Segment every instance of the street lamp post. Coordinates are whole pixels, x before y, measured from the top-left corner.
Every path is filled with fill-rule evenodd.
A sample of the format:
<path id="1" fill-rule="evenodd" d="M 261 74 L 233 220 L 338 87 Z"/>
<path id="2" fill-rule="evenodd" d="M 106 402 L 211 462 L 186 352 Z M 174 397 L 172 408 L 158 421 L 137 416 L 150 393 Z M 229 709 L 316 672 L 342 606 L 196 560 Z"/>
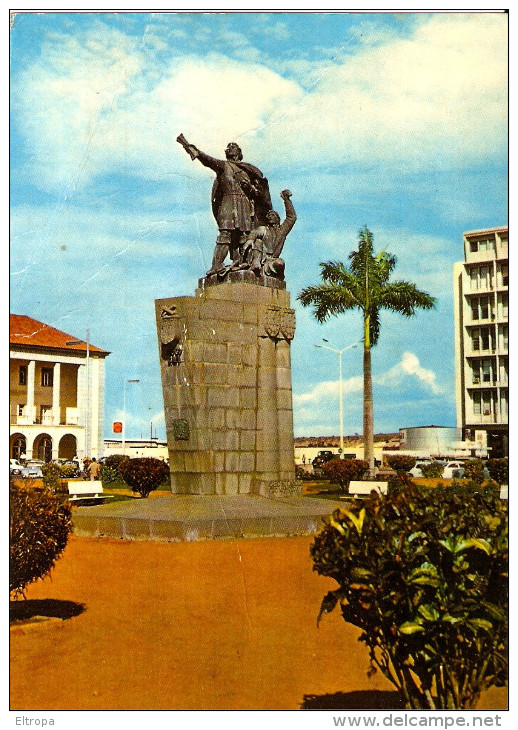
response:
<path id="1" fill-rule="evenodd" d="M 84 438 L 85 444 L 84 449 L 85 453 L 84 455 L 86 458 L 89 454 L 90 448 L 89 440 L 90 432 L 89 426 L 90 414 L 90 376 L 89 372 L 90 350 L 90 332 L 88 328 L 86 331 L 86 340 L 79 340 L 67 341 L 65 345 L 69 346 L 82 344 L 86 344 L 86 366 L 85 370 L 86 388 L 85 420 Z"/>
<path id="2" fill-rule="evenodd" d="M 328 345 L 315 345 L 316 348 L 329 350 L 339 355 L 339 407 L 340 429 L 340 458 L 343 458 L 343 393 L 342 370 L 342 356 L 345 351 L 357 347 L 359 343 L 355 342 L 340 350 L 339 350 Z M 323 338 L 323 342 L 329 343 L 327 339 Z"/>
<path id="3" fill-rule="evenodd" d="M 123 399 L 123 417 L 122 440 L 122 452 L 125 456 L 125 449 L 126 421 L 126 383 L 136 383 L 140 382 L 139 379 L 128 379 L 124 378 Z"/>

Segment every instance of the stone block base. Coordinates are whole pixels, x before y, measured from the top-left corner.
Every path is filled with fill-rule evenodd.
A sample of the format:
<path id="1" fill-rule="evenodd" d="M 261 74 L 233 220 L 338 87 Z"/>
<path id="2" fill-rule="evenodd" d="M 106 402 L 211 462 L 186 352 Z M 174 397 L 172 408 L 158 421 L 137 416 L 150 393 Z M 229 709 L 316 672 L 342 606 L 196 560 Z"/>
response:
<path id="1" fill-rule="evenodd" d="M 272 483 L 294 482 L 293 428 L 290 347 L 295 329 L 294 313 L 284 283 L 268 277 L 258 277 L 247 271 L 231 273 L 220 282 L 203 280 L 194 297 L 177 297 L 155 301 L 172 492 L 180 494 L 267 494 Z"/>

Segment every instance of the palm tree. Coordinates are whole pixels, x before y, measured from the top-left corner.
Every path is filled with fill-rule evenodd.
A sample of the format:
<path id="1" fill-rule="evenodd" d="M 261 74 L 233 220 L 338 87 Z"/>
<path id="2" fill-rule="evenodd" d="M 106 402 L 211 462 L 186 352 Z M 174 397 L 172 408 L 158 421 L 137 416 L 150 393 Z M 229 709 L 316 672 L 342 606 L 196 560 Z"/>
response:
<path id="1" fill-rule="evenodd" d="M 331 316 L 353 309 L 359 309 L 363 315 L 363 342 L 364 346 L 363 361 L 364 384 L 363 420 L 364 458 L 368 463 L 371 476 L 374 471 L 374 451 L 372 380 L 371 363 L 371 347 L 377 344 L 380 332 L 379 311 L 384 309 L 399 313 L 407 317 L 414 316 L 416 308 L 429 309 L 434 308 L 435 298 L 425 292 L 418 290 L 414 284 L 404 281 L 389 282 L 389 278 L 396 264 L 396 257 L 384 251 L 374 255 L 372 234 L 366 226 L 359 233 L 359 248 L 349 254 L 349 269 L 343 263 L 331 261 L 320 263 L 322 283 L 304 288 L 297 297 L 304 306 L 314 305 L 314 315 L 321 324 Z"/>

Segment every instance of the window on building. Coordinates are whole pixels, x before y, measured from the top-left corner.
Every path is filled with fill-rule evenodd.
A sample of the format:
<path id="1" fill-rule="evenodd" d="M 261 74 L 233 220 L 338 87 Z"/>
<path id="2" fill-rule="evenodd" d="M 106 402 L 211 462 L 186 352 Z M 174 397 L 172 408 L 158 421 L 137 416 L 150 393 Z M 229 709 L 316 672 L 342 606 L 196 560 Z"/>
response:
<path id="1" fill-rule="evenodd" d="M 501 315 L 504 319 L 508 317 L 508 294 L 502 294 L 501 297 Z"/>
<path id="2" fill-rule="evenodd" d="M 485 289 L 489 288 L 490 279 L 489 278 L 489 270 L 488 266 L 484 265 L 479 268 L 479 289 Z"/>
<path id="3" fill-rule="evenodd" d="M 508 349 L 508 326 L 502 326 L 499 333 L 500 335 L 500 347 L 503 351 L 507 351 Z"/>
<path id="4" fill-rule="evenodd" d="M 491 361 L 488 359 L 484 359 L 482 362 L 482 382 L 487 383 L 491 382 Z"/>
<path id="5" fill-rule="evenodd" d="M 14 439 L 12 447 L 12 458 L 19 460 L 23 457 L 25 457 L 26 449 L 26 440 L 24 436 L 19 436 Z"/>
<path id="6" fill-rule="evenodd" d="M 23 416 L 24 414 L 24 404 L 18 404 L 17 407 L 17 415 L 19 416 Z"/>
<path id="7" fill-rule="evenodd" d="M 23 386 L 27 386 L 27 366 L 22 364 L 19 368 L 19 384 Z"/>
<path id="8" fill-rule="evenodd" d="M 490 349 L 490 333 L 489 328 L 480 328 L 480 343 L 482 351 L 486 351 Z"/>
<path id="9" fill-rule="evenodd" d="M 41 385 L 45 387 L 51 387 L 53 384 L 53 368 L 42 368 L 41 375 Z"/>
<path id="10" fill-rule="evenodd" d="M 470 287 L 471 291 L 476 291 L 478 288 L 478 273 L 476 267 L 472 267 L 470 270 Z"/>
<path id="11" fill-rule="evenodd" d="M 486 416 L 491 415 L 492 409 L 492 396 L 491 391 L 484 390 L 486 391 L 482 391 L 482 414 Z"/>
<path id="12" fill-rule="evenodd" d="M 502 389 L 500 393 L 500 412 L 502 417 L 508 417 L 508 393 L 507 389 Z"/>
<path id="13" fill-rule="evenodd" d="M 487 297 L 480 297 L 480 319 L 488 319 L 489 317 L 489 298 Z"/>
<path id="14" fill-rule="evenodd" d="M 476 392 L 474 393 L 473 394 L 473 413 L 476 415 L 480 415 L 481 411 L 481 403 L 482 401 L 480 392 Z"/>
<path id="15" fill-rule="evenodd" d="M 499 379 L 500 383 L 504 384 L 508 383 L 508 362 L 507 358 L 501 358 L 500 361 L 500 370 Z"/>
<path id="16" fill-rule="evenodd" d="M 502 264 L 501 269 L 502 285 L 504 286 L 508 286 L 508 265 L 506 264 Z"/>
<path id="17" fill-rule="evenodd" d="M 483 327 L 479 328 L 475 328 L 472 332 L 471 336 L 472 342 L 472 350 L 476 352 L 477 351 L 488 351 L 490 348 L 490 332 L 489 327 Z"/>

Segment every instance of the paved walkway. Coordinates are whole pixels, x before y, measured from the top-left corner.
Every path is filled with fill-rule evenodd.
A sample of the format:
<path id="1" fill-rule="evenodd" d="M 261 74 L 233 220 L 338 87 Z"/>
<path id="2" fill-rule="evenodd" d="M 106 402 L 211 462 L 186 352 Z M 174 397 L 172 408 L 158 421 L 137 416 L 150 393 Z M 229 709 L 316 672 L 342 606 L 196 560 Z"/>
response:
<path id="1" fill-rule="evenodd" d="M 74 534 L 79 536 L 119 538 L 132 540 L 183 541 L 194 541 L 206 539 L 302 535 L 313 535 L 321 524 L 322 517 L 328 515 L 338 506 L 339 502 L 303 497 L 269 499 L 254 495 L 225 496 L 213 495 L 170 495 L 151 499 L 138 499 L 110 504 L 76 507 L 73 511 Z"/>

